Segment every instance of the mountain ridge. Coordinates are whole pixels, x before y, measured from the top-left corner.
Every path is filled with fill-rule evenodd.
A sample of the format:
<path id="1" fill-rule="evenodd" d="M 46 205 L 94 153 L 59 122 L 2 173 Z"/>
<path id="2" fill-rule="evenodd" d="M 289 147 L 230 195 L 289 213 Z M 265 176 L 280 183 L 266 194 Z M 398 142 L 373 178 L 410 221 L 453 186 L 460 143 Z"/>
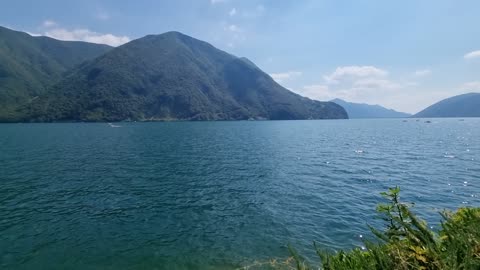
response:
<path id="1" fill-rule="evenodd" d="M 23 32 L 13 30 L 0 26 L 0 120 L 7 118 L 20 106 L 26 103 L 33 98 L 45 92 L 47 88 L 60 79 L 64 73 L 73 68 L 73 67 L 98 56 L 108 51 L 111 47 L 104 45 L 73 41 L 62 41 L 46 37 L 35 37 Z"/>
<path id="2" fill-rule="evenodd" d="M 336 98 L 330 101 L 341 105 L 346 110 L 350 118 L 354 119 L 355 118 L 400 118 L 409 117 L 412 115 L 410 114 L 396 111 L 392 109 L 389 109 L 379 105 L 373 105 L 362 103 L 358 103 L 348 102 L 344 100 Z"/>
<path id="3" fill-rule="evenodd" d="M 440 101 L 428 107 L 412 116 L 419 118 L 452 117 L 480 117 L 480 93 L 471 92 L 469 93 L 463 94 L 447 98 Z"/>
<path id="4" fill-rule="evenodd" d="M 130 120 L 141 121 L 164 120 L 229 120 L 270 119 L 270 120 L 347 118 L 347 114 L 342 107 L 330 102 L 321 102 L 308 99 L 283 88 L 248 59 L 237 57 L 216 48 L 210 44 L 175 31 L 171 31 L 160 35 L 148 35 L 115 48 L 100 56 L 79 66 L 70 72 L 68 76 L 52 87 L 46 95 L 40 97 L 24 108 L 25 116 L 24 121 L 115 121 Z"/>

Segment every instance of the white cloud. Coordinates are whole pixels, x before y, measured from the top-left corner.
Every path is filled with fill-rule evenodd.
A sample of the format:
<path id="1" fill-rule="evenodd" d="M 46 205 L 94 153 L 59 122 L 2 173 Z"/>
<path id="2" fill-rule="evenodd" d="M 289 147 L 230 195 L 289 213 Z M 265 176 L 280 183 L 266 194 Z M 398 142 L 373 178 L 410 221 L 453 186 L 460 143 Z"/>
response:
<path id="1" fill-rule="evenodd" d="M 480 91 L 480 81 L 473 81 L 471 82 L 467 82 L 460 86 L 460 89 L 463 91 Z"/>
<path id="2" fill-rule="evenodd" d="M 364 89 L 385 89 L 383 90 L 397 88 L 400 86 L 399 85 L 391 81 L 386 79 L 367 78 L 365 79 L 361 79 L 354 82 L 353 81 L 353 85 L 355 88 Z"/>
<path id="3" fill-rule="evenodd" d="M 119 46 L 130 41 L 130 38 L 126 36 L 117 36 L 109 33 L 105 34 L 99 33 L 85 29 L 78 29 L 68 30 L 64 28 L 54 28 L 46 31 L 43 35 L 53 38 L 61 40 L 70 41 L 82 41 L 94 43 L 105 44 L 112 46 Z"/>
<path id="4" fill-rule="evenodd" d="M 348 101 L 357 102 L 366 102 L 371 101 L 377 98 L 380 99 L 394 94 L 407 85 L 390 80 L 388 71 L 372 66 L 345 66 L 343 67 L 338 67 L 330 74 L 323 76 L 324 81 L 318 84 L 306 85 L 301 88 L 294 91 L 313 99 L 322 100 L 331 100 L 336 98 L 340 98 Z"/>
<path id="5" fill-rule="evenodd" d="M 287 72 L 279 73 L 275 73 L 269 74 L 276 82 L 281 83 L 287 80 L 294 79 L 292 78 L 298 77 L 302 75 L 302 72 L 296 71 L 289 71 Z"/>
<path id="6" fill-rule="evenodd" d="M 33 32 L 25 31 L 25 33 L 29 34 L 30 36 L 39 37 L 37 36 L 42 36 L 42 34 Z"/>
<path id="7" fill-rule="evenodd" d="M 235 16 L 237 12 L 236 9 L 237 8 L 232 8 L 229 13 L 229 14 L 231 17 Z"/>
<path id="8" fill-rule="evenodd" d="M 51 20 L 46 20 L 42 23 L 43 27 L 47 27 L 47 28 L 56 26 L 58 24 L 55 21 Z"/>
<path id="9" fill-rule="evenodd" d="M 477 51 L 473 51 L 468 53 L 464 55 L 464 58 L 467 59 L 479 58 L 480 56 L 480 50 L 475 50 Z"/>
<path id="10" fill-rule="evenodd" d="M 433 72 L 429 69 L 421 69 L 423 70 L 418 70 L 414 72 L 414 76 L 417 77 L 424 77 L 429 75 Z"/>
<path id="11" fill-rule="evenodd" d="M 84 28 L 72 29 L 68 29 L 63 27 L 53 20 L 44 20 L 38 29 L 42 29 L 40 33 L 34 32 L 35 33 L 25 31 L 32 36 L 45 36 L 60 40 L 69 41 L 81 41 L 100 44 L 104 44 L 116 47 L 124 44 L 132 40 L 126 36 L 118 36 L 108 33 L 100 33 Z"/>
<path id="12" fill-rule="evenodd" d="M 254 9 L 246 10 L 242 13 L 242 16 L 248 18 L 253 18 L 263 16 L 266 10 L 265 6 L 258 4 Z"/>
<path id="13" fill-rule="evenodd" d="M 293 92 L 296 92 L 304 96 L 317 100 L 331 100 L 338 97 L 338 93 L 334 93 L 327 85 L 316 84 L 314 85 L 306 85 L 301 89 Z"/>
<path id="14" fill-rule="evenodd" d="M 295 92 L 299 94 L 310 98 L 316 100 L 325 101 L 329 101 L 337 98 L 346 100 L 347 101 L 352 101 L 356 100 L 356 93 L 350 89 L 334 89 L 330 88 L 330 86 L 322 84 L 314 84 L 312 85 L 306 85 L 299 89 L 293 90 Z"/>
<path id="15" fill-rule="evenodd" d="M 227 1 L 225 0 L 210 0 L 210 3 L 213 5 L 220 3 L 223 3 Z"/>
<path id="16" fill-rule="evenodd" d="M 384 77 L 388 75 L 387 71 L 377 68 L 373 66 L 346 66 L 342 67 L 337 67 L 335 71 L 329 75 L 324 76 L 325 81 L 330 84 L 336 84 L 344 80 L 350 80 L 365 77 Z"/>
<path id="17" fill-rule="evenodd" d="M 388 71 L 372 66 L 351 66 L 349 67 L 339 67 L 329 74 L 321 81 L 301 87 L 296 87 L 292 90 L 301 95 L 317 100 L 326 101 L 338 98 L 351 102 L 373 104 L 377 104 L 400 111 L 415 113 L 436 102 L 447 97 L 468 92 L 480 92 L 480 81 L 474 81 L 468 82 L 456 88 L 448 86 L 443 89 L 434 88 L 434 89 L 418 85 L 417 82 L 392 78 Z M 412 75 L 427 76 L 432 71 L 424 69 L 413 73 Z"/>
<path id="18" fill-rule="evenodd" d="M 299 89 L 295 89 L 294 92 L 313 99 L 323 101 L 328 101 L 337 98 L 351 102 L 355 102 L 373 104 L 379 104 L 388 105 L 388 101 L 396 101 L 391 98 L 398 93 L 398 85 L 389 81 L 381 81 L 365 81 L 356 85 L 352 85 L 345 87 L 339 87 L 323 84 L 306 85 Z"/>

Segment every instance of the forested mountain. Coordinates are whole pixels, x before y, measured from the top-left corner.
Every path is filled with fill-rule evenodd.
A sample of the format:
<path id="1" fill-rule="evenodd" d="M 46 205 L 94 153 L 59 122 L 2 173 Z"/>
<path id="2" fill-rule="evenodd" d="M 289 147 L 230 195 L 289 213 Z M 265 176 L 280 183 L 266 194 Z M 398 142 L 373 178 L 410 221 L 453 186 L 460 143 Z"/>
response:
<path id="1" fill-rule="evenodd" d="M 110 121 L 133 120 L 143 121 L 154 120 L 231 120 L 254 119 L 311 119 L 346 118 L 347 114 L 343 108 L 335 103 L 314 101 L 291 92 L 278 84 L 246 58 L 239 58 L 222 51 L 207 43 L 176 32 L 169 32 L 161 35 L 151 35 L 138 39 L 116 48 L 93 60 L 76 67 L 58 83 L 49 89 L 48 93 L 39 97 L 23 108 L 23 121 Z"/>
<path id="2" fill-rule="evenodd" d="M 92 59 L 103 54 L 112 48 L 110 46 L 80 42 L 75 42 L 61 41 L 46 37 L 34 37 L 22 32 L 14 31 L 0 26 L 0 120 L 8 119 L 15 116 L 14 110 L 27 103 L 32 99 L 44 93 L 46 89 L 61 78 L 64 73 L 84 61 Z"/>
<path id="3" fill-rule="evenodd" d="M 413 116 L 415 117 L 421 118 L 436 117 L 480 117 L 480 93 L 469 93 L 467 94 L 460 95 L 445 99 L 432 105 L 418 113 Z"/>

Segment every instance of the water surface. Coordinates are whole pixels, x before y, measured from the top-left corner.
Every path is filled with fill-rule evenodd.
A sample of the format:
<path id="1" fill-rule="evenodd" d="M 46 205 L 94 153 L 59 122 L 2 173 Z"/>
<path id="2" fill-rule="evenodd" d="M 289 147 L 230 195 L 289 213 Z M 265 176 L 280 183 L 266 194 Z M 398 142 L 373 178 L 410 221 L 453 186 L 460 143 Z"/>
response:
<path id="1" fill-rule="evenodd" d="M 373 208 L 381 199 L 378 193 L 396 185 L 401 185 L 403 200 L 416 202 L 416 211 L 435 225 L 439 220 L 438 211 L 463 206 L 480 206 L 480 119 L 456 119 L 435 119 L 430 123 L 408 119 L 408 123 L 398 119 L 380 120 L 224 122 L 124 123 L 115 128 L 107 124 L 0 124 L 0 269 L 216 269 L 233 268 L 269 258 L 288 256 L 287 243 L 308 254 L 314 240 L 324 248 L 350 248 L 363 245 L 361 236 L 369 237 L 367 224 L 380 225 Z"/>

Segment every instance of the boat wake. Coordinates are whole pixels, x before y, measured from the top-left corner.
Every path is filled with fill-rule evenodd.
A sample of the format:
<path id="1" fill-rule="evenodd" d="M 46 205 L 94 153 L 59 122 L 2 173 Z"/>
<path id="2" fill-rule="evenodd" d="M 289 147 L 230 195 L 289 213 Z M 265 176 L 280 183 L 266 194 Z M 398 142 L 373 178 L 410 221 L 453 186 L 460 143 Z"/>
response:
<path id="1" fill-rule="evenodd" d="M 113 128 L 118 128 L 122 127 L 122 126 L 111 124 L 113 123 L 108 123 L 109 126 Z"/>

